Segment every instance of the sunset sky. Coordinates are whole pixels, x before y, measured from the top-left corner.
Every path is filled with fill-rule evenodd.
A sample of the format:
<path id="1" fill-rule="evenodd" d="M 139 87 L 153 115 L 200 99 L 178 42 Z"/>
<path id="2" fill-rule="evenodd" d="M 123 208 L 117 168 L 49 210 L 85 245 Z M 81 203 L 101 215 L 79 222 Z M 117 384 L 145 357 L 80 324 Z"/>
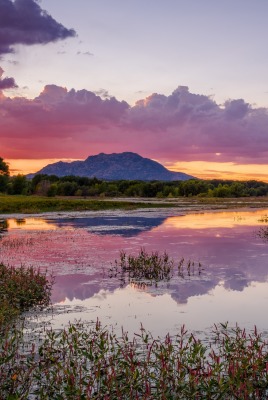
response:
<path id="1" fill-rule="evenodd" d="M 0 0 L 0 156 L 9 162 L 12 173 L 27 173 L 36 171 L 46 164 L 60 160 L 84 159 L 93 154 L 132 151 L 158 161 L 170 169 L 184 172 L 203 178 L 257 179 L 268 181 L 268 53 L 267 49 L 268 27 L 268 0 L 56 0 Z"/>

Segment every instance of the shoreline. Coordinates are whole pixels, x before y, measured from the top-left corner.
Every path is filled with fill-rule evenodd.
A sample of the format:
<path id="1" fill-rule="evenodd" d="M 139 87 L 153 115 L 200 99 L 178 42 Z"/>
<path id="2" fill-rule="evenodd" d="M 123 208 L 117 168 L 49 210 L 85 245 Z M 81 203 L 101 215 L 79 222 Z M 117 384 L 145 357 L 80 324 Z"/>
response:
<path id="1" fill-rule="evenodd" d="M 6 213 L 0 212 L 0 221 L 4 221 L 8 219 L 33 218 L 45 218 L 56 219 L 60 217 L 71 218 L 82 218 L 94 216 L 103 216 L 127 214 L 133 216 L 157 214 L 159 216 L 181 216 L 189 214 L 212 213 L 222 212 L 251 211 L 263 210 L 268 209 L 268 198 L 257 199 L 253 198 L 251 202 L 249 198 L 227 199 L 216 199 L 212 198 L 207 201 L 197 198 L 187 199 L 163 199 L 160 207 L 158 199 L 150 199 L 146 198 L 140 199 L 134 199 L 128 198 L 123 200 L 120 198 L 108 199 L 103 202 L 122 202 L 131 205 L 135 204 L 135 208 L 121 207 L 100 209 L 62 210 L 57 210 L 34 212 L 14 212 Z M 89 203 L 95 200 L 87 199 Z M 147 207 L 142 207 L 144 203 Z M 97 199 L 98 202 L 104 201 Z"/>

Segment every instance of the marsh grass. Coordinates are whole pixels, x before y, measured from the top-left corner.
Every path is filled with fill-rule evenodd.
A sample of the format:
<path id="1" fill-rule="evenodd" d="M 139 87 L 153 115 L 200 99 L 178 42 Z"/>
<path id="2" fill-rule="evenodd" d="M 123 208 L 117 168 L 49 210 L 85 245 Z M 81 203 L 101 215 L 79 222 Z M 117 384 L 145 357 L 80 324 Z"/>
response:
<path id="1" fill-rule="evenodd" d="M 126 331 L 120 336 L 104 327 L 97 321 L 94 327 L 89 328 L 80 323 L 68 326 L 61 332 L 48 331 L 39 348 L 31 347 L 26 354 L 18 343 L 21 339 L 14 331 L 7 341 L 1 339 L 0 387 L 2 399 L 80 399 L 97 400 L 142 399 L 146 400 L 165 399 L 212 399 L 216 400 L 251 399 L 268 399 L 268 344 L 256 330 L 248 334 L 238 327 L 229 330 L 227 323 L 215 326 L 210 343 L 203 342 L 182 328 L 176 336 L 172 337 L 168 334 L 163 338 L 155 338 L 141 327 L 140 332 L 130 338 Z"/>
<path id="2" fill-rule="evenodd" d="M 168 282 L 175 274 L 184 279 L 186 275 L 190 277 L 196 274 L 201 275 L 203 269 L 200 262 L 196 263 L 191 260 L 186 261 L 183 257 L 177 263 L 165 252 L 162 254 L 156 251 L 151 253 L 146 252 L 145 248 L 141 248 L 138 255 L 127 255 L 125 251 L 120 252 L 119 260 L 115 260 L 115 265 L 109 269 L 109 275 L 111 278 L 115 277 L 119 278 L 122 284 L 129 283 L 141 287 L 152 286 L 152 284 L 157 285 L 158 282 L 163 281 Z"/>
<path id="3" fill-rule="evenodd" d="M 87 211 L 110 210 L 117 210 L 121 209 L 128 210 L 146 208 L 164 208 L 175 207 L 192 210 L 197 210 L 211 209 L 215 210 L 222 209 L 249 207 L 259 208 L 268 207 L 268 196 L 264 197 L 251 198 L 216 198 L 184 197 L 160 200 L 155 198 L 146 199 L 138 198 L 120 198 L 120 200 L 113 199 L 89 198 L 59 197 L 53 198 L 40 196 L 6 195 L 0 195 L 0 214 L 14 214 L 21 213 L 25 214 L 60 211 Z"/>
<path id="4" fill-rule="evenodd" d="M 23 214 L 46 212 L 61 211 L 88 211 L 109 210 L 146 208 L 159 207 L 171 207 L 175 204 L 167 203 L 139 202 L 125 201 L 118 201 L 108 200 L 110 201 L 101 200 L 65 198 L 53 198 L 34 196 L 14 196 L 2 195 L 0 198 L 0 214 L 21 213 L 25 213 Z"/>

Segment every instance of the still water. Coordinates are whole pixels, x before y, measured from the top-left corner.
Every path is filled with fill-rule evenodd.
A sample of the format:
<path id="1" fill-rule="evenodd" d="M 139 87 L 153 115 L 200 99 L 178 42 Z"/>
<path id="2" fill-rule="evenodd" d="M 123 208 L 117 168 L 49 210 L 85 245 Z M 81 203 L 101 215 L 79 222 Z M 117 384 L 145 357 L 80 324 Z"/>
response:
<path id="1" fill-rule="evenodd" d="M 11 265 L 31 265 L 53 273 L 55 280 L 52 297 L 54 308 L 54 316 L 44 316 L 55 328 L 77 319 L 94 322 L 98 317 L 104 325 L 113 326 L 117 331 L 122 327 L 131 333 L 139 331 L 141 324 L 155 335 L 163 335 L 168 332 L 173 333 L 184 323 L 189 330 L 201 332 L 208 330 L 215 323 L 230 321 L 231 326 L 237 323 L 242 327 L 252 328 L 256 324 L 262 331 L 268 331 L 268 321 L 266 317 L 268 305 L 268 243 L 257 235 L 261 227 L 265 227 L 267 223 L 260 221 L 268 214 L 268 210 L 246 210 L 180 215 L 176 211 L 166 210 L 153 210 L 155 211 L 108 212 L 77 214 L 64 214 L 20 219 L 8 218 L 8 229 L 0 235 L 0 262 Z M 165 251 L 177 262 L 182 258 L 203 264 L 201 274 L 196 271 L 190 277 L 185 270 L 184 276 L 178 276 L 176 270 L 170 281 L 143 287 L 128 282 L 124 284 L 116 277 L 109 277 L 109 270 L 119 258 L 120 250 L 124 250 L 128 254 L 137 255 L 142 247 L 148 252 L 157 251 L 161 253 Z"/>

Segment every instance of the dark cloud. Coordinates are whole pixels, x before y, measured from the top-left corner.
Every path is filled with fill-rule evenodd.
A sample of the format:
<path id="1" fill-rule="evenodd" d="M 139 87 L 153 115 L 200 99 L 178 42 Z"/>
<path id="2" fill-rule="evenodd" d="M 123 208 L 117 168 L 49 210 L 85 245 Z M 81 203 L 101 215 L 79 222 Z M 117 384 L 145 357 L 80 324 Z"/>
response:
<path id="1" fill-rule="evenodd" d="M 10 0 L 0 0 L 0 55 L 14 52 L 13 46 L 19 44 L 31 45 L 36 44 L 45 44 L 70 37 L 74 37 L 76 34 L 74 30 L 65 28 L 64 26 L 56 21 L 33 0 L 15 0 L 14 2 Z"/>
<path id="2" fill-rule="evenodd" d="M 18 87 L 16 83 L 15 82 L 14 78 L 3 78 L 5 79 L 0 79 L 0 90 L 10 89 L 12 88 L 16 88 Z"/>
<path id="3" fill-rule="evenodd" d="M 3 90 L 9 89 L 16 88 L 18 87 L 14 79 L 15 78 L 11 78 L 7 77 L 2 79 L 2 76 L 4 72 L 4 71 L 0 66 L 0 91 Z"/>

